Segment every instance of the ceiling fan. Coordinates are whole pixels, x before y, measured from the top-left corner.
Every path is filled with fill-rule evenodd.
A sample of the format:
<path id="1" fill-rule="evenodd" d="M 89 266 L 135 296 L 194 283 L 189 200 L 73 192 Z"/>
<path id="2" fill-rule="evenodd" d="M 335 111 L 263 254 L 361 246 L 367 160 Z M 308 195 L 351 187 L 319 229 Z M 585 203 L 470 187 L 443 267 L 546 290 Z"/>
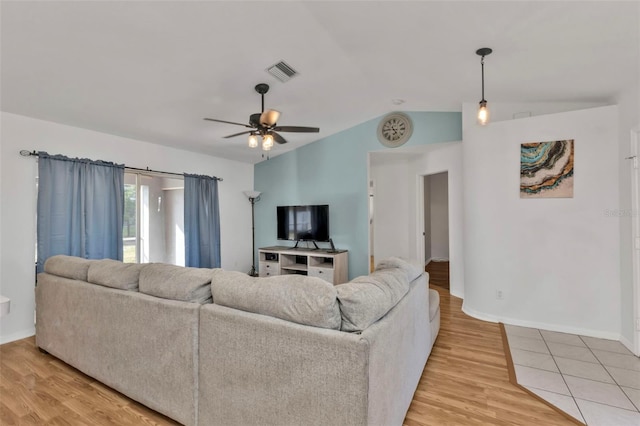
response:
<path id="1" fill-rule="evenodd" d="M 249 123 L 246 124 L 211 118 L 203 118 L 205 120 L 242 126 L 252 130 L 248 130 L 223 137 L 230 138 L 246 134 L 249 134 L 248 142 L 250 147 L 254 148 L 258 146 L 258 136 L 262 136 L 262 149 L 266 151 L 270 150 L 273 146 L 274 141 L 280 144 L 288 143 L 278 132 L 319 133 L 319 128 L 315 127 L 289 126 L 278 126 L 277 121 L 280 115 L 280 111 L 269 109 L 265 111 L 264 106 L 264 95 L 269 91 L 269 84 L 261 83 L 255 86 L 255 91 L 261 95 L 262 103 L 262 108 L 261 113 L 250 114 Z"/>

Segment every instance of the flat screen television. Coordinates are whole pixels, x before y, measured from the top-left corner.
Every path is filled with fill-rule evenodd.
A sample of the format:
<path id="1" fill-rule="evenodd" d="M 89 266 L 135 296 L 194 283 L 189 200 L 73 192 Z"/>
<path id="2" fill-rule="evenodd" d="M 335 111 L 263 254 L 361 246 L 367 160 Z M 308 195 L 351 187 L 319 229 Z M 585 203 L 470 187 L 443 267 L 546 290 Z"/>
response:
<path id="1" fill-rule="evenodd" d="M 277 206 L 277 240 L 302 241 L 313 241 L 328 242 L 330 238 L 329 229 L 329 205 L 307 205 L 305 206 Z"/>

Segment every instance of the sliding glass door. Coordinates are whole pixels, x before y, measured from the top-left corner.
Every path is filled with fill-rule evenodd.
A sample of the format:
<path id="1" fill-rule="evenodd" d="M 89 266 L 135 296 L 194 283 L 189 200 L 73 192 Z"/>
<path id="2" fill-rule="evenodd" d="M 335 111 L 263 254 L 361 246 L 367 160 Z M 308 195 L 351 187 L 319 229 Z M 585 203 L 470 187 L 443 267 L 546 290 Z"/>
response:
<path id="1" fill-rule="evenodd" d="M 123 226 L 123 244 L 124 262 L 135 263 L 145 263 L 156 262 L 169 263 L 184 266 L 185 262 L 184 233 L 184 183 L 183 179 L 148 174 L 126 172 L 125 177 L 125 208 Z"/>

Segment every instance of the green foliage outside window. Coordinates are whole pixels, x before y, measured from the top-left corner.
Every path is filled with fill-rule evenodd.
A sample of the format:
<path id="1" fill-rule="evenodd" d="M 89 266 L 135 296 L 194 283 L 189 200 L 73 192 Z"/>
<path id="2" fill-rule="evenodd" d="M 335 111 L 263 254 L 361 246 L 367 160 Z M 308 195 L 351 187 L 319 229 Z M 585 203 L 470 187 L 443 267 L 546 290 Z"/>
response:
<path id="1" fill-rule="evenodd" d="M 123 232 L 123 238 L 127 238 L 136 237 L 136 185 L 125 185 L 124 192 L 124 209 Z"/>

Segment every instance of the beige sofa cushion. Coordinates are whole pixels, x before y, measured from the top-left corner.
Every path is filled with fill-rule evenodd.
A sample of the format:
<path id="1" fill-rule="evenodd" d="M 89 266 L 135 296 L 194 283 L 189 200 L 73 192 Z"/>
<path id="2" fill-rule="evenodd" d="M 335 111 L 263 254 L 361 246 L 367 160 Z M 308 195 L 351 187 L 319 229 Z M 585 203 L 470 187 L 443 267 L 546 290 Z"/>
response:
<path id="1" fill-rule="evenodd" d="M 118 289 L 136 291 L 138 290 L 140 271 L 146 266 L 142 264 L 125 263 L 110 259 L 95 260 L 89 265 L 87 281 L 91 283 L 97 284 Z"/>
<path id="2" fill-rule="evenodd" d="M 410 260 L 399 257 L 390 257 L 379 262 L 376 267 L 376 270 L 388 269 L 393 268 L 399 268 L 403 270 L 407 274 L 407 278 L 409 282 L 413 281 L 415 279 L 423 273 L 424 273 L 424 265 L 420 262 L 416 260 Z"/>
<path id="3" fill-rule="evenodd" d="M 262 278 L 252 277 L 244 273 L 217 269 L 213 274 L 211 289 L 214 303 L 219 305 L 278 318 L 300 324 L 329 329 L 339 329 L 341 322 L 335 287 L 331 284 L 319 278 L 299 275 L 285 275 Z"/>
<path id="4" fill-rule="evenodd" d="M 409 281 L 405 270 L 398 268 L 380 269 L 367 276 L 360 276 L 347 283 L 336 286 L 338 300 L 342 317 L 341 330 L 352 332 L 362 331 L 381 318 L 402 299 L 409 289 Z"/>
<path id="5" fill-rule="evenodd" d="M 87 280 L 88 271 L 90 264 L 94 261 L 78 257 L 63 255 L 56 255 L 48 258 L 45 262 L 44 271 L 51 274 L 66 278 L 84 281 Z"/>
<path id="6" fill-rule="evenodd" d="M 211 302 L 211 290 L 210 286 L 212 274 L 212 270 L 204 268 L 183 267 L 179 266 L 159 263 L 153 263 L 151 264 L 146 264 L 140 273 L 139 284 L 139 291 L 142 293 L 162 298 L 182 301 L 193 302 L 202 304 Z"/>

